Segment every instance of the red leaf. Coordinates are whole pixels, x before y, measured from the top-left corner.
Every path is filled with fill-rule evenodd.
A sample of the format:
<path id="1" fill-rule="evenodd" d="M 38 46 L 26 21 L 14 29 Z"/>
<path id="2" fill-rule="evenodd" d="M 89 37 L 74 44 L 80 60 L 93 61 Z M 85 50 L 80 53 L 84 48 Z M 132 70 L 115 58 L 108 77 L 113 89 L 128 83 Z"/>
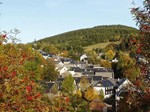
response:
<path id="1" fill-rule="evenodd" d="M 141 48 L 138 48 L 137 51 L 137 53 L 141 53 L 142 52 Z"/>
<path id="2" fill-rule="evenodd" d="M 33 97 L 32 96 L 28 96 L 27 99 L 29 101 L 33 100 Z"/>
<path id="3" fill-rule="evenodd" d="M 39 93 L 35 96 L 34 97 L 35 99 L 41 96 L 41 94 Z"/>
<path id="4" fill-rule="evenodd" d="M 32 87 L 31 86 L 27 86 L 26 88 L 29 93 L 32 89 Z"/>
<path id="5" fill-rule="evenodd" d="M 12 77 L 13 77 L 18 73 L 15 71 L 13 72 L 12 73 Z"/>
<path id="6" fill-rule="evenodd" d="M 4 66 L 3 69 L 5 71 L 7 71 L 8 67 L 6 66 Z"/>

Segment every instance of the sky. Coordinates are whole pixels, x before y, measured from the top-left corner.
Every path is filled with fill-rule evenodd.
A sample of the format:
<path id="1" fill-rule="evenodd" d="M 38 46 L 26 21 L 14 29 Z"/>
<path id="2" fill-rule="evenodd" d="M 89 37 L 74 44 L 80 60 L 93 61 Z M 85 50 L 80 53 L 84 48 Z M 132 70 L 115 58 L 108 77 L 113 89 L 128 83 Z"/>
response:
<path id="1" fill-rule="evenodd" d="M 133 7 L 132 2 L 132 0 L 0 0 L 2 3 L 0 6 L 0 31 L 9 31 L 15 28 L 16 28 L 21 31 L 20 32 L 16 37 L 21 39 L 21 43 L 25 43 L 32 42 L 36 39 L 37 40 L 47 37 L 70 31 L 79 29 L 90 28 L 95 26 L 104 25 L 111 25 L 120 24 L 138 28 L 137 27 L 136 24 L 130 12 L 131 8 Z M 141 0 L 136 0 L 135 2 L 137 5 L 140 4 Z"/>

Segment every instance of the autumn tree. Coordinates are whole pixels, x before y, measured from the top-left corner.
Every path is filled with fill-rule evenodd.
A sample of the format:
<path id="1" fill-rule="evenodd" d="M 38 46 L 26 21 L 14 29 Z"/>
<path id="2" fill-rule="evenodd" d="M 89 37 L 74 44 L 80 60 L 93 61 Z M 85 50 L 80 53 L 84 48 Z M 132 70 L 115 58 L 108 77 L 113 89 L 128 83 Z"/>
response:
<path id="1" fill-rule="evenodd" d="M 67 75 L 62 83 L 62 88 L 63 92 L 70 94 L 72 94 L 74 91 L 75 90 L 74 79 L 71 75 Z"/>
<path id="2" fill-rule="evenodd" d="M 85 98 L 89 101 L 91 101 L 97 98 L 99 98 L 98 94 L 98 90 L 97 92 L 93 87 L 89 87 L 85 92 L 84 94 L 84 98 Z"/>
<path id="3" fill-rule="evenodd" d="M 52 61 L 47 59 L 47 61 L 45 65 L 43 66 L 43 70 L 42 79 L 46 81 L 55 81 L 58 77 L 58 71 L 55 70 L 55 65 L 53 61 L 52 63 Z"/>
<path id="4" fill-rule="evenodd" d="M 135 65 L 135 60 L 131 58 L 130 58 L 129 54 L 123 53 L 124 52 L 119 52 L 118 60 L 119 64 L 118 62 L 118 68 L 131 67 L 129 66 Z"/>
<path id="5" fill-rule="evenodd" d="M 123 74 L 123 76 L 127 78 L 131 81 L 134 82 L 136 79 L 140 74 L 140 68 L 137 66 L 131 66 L 131 67 L 124 69 Z"/>
<path id="6" fill-rule="evenodd" d="M 136 19 L 137 24 L 139 27 L 140 32 L 139 36 L 139 40 L 137 44 L 136 42 L 137 50 L 137 54 L 143 55 L 146 58 L 147 62 L 148 63 L 137 63 L 137 65 L 142 71 L 140 71 L 140 74 L 143 74 L 142 72 L 143 70 L 145 71 L 145 75 L 148 75 L 149 71 L 149 70 L 150 52 L 149 53 L 150 47 L 149 48 L 150 42 L 150 14 L 149 16 L 150 8 L 150 0 L 143 0 L 143 6 L 141 7 L 132 8 L 131 12 L 134 16 L 135 21 Z M 137 112 L 146 112 L 150 111 L 150 96 L 149 79 L 146 79 L 146 78 L 139 75 L 139 77 L 135 79 L 137 80 L 135 81 L 134 82 L 134 92 L 133 89 L 129 90 L 126 97 L 120 102 L 119 111 L 125 110 L 123 112 L 135 111 L 135 108 Z"/>
<path id="7" fill-rule="evenodd" d="M 76 112 L 74 111 L 79 112 L 84 112 L 89 111 L 88 104 L 88 102 L 84 99 L 76 94 L 75 94 L 71 97 L 71 101 L 70 99 L 71 104 L 74 109 L 73 111 Z"/>
<path id="8" fill-rule="evenodd" d="M 52 54 L 58 54 L 58 50 L 59 51 L 54 45 L 44 43 L 41 45 L 41 49 L 45 52 Z"/>
<path id="9" fill-rule="evenodd" d="M 107 60 L 105 60 L 101 59 L 100 61 L 100 65 L 105 68 L 112 68 L 111 64 L 112 63 Z"/>
<path id="10" fill-rule="evenodd" d="M 92 51 L 86 51 L 86 52 L 88 59 L 88 63 L 94 64 L 98 64 L 99 61 L 98 56 L 95 51 L 91 50 Z"/>
<path id="11" fill-rule="evenodd" d="M 90 85 L 90 82 L 89 81 L 86 77 L 82 77 L 79 83 L 79 87 L 83 93 Z"/>
<path id="12" fill-rule="evenodd" d="M 58 93 L 58 86 L 55 82 L 51 89 L 51 93 L 55 94 Z"/>
<path id="13" fill-rule="evenodd" d="M 107 61 L 108 60 L 112 60 L 114 58 L 115 54 L 116 53 L 112 50 L 108 50 L 105 54 L 106 56 Z"/>
<path id="14" fill-rule="evenodd" d="M 99 96 L 100 100 L 102 100 L 103 102 L 104 96 L 104 91 L 101 89 L 99 92 Z"/>
<path id="15" fill-rule="evenodd" d="M 17 45 L 12 43 L 9 44 L 5 43 L 4 45 L 4 42 L 7 42 L 7 35 L 2 35 L 1 33 L 0 38 L 0 108 L 2 112 L 9 111 L 13 112 L 20 111 L 35 111 L 39 112 L 40 111 L 49 111 L 50 107 L 47 102 L 45 102 L 44 98 L 45 98 L 42 92 L 42 88 L 38 83 L 37 85 L 36 80 L 34 76 L 35 75 L 34 71 L 29 71 L 25 70 L 24 63 L 27 63 L 25 62 L 33 59 L 32 53 L 30 54 L 28 54 L 28 50 L 20 49 Z"/>

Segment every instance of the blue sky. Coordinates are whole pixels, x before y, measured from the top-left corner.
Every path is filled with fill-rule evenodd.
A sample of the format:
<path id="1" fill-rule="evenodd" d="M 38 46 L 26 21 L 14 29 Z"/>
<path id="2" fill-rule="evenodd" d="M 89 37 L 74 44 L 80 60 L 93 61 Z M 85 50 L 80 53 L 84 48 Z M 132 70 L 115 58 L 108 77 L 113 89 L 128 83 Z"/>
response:
<path id="1" fill-rule="evenodd" d="M 100 25 L 105 25 L 120 24 L 129 26 L 136 27 L 135 23 L 130 12 L 130 8 L 134 6 L 130 3 L 132 3 L 132 0 L 0 0 L 0 1 L 4 3 L 0 5 L 0 30 L 3 31 L 3 30 L 8 31 L 15 28 L 19 29 L 22 32 L 16 37 L 20 38 L 22 43 L 32 42 L 32 41 L 41 39 L 45 37 L 51 36 L 65 32 L 73 30 L 92 27 Z M 139 4 L 141 0 L 136 0 L 136 3 Z"/>

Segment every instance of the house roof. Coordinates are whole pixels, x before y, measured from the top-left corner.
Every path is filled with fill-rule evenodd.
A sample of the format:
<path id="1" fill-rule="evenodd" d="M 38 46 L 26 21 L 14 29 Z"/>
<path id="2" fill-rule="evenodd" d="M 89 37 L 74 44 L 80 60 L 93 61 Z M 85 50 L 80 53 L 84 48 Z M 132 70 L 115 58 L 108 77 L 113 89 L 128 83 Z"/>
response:
<path id="1" fill-rule="evenodd" d="M 100 68 L 94 68 L 94 72 L 113 72 L 113 70 L 112 69 Z"/>
<path id="2" fill-rule="evenodd" d="M 102 80 L 102 76 L 93 76 L 93 81 L 98 81 Z"/>
<path id="3" fill-rule="evenodd" d="M 94 81 L 94 82 L 93 86 L 96 87 L 111 87 L 116 85 L 114 84 L 109 80 L 107 79 L 105 79 L 98 81 Z"/>
<path id="4" fill-rule="evenodd" d="M 110 80 L 106 79 L 107 80 L 102 80 L 101 82 L 104 87 L 107 87 L 114 86 L 114 85 Z"/>
<path id="5" fill-rule="evenodd" d="M 94 71 L 85 71 L 81 74 L 86 75 L 94 75 Z"/>
<path id="6" fill-rule="evenodd" d="M 81 79 L 81 77 L 77 77 L 75 78 L 74 78 L 77 84 L 78 83 L 79 83 Z"/>
<path id="7" fill-rule="evenodd" d="M 76 82 L 77 83 L 81 82 L 80 81 L 83 77 L 77 77 L 75 78 L 74 78 Z M 92 77 L 85 77 L 89 82 L 92 82 Z"/>
<path id="8" fill-rule="evenodd" d="M 54 84 L 54 82 L 49 82 L 47 83 L 48 89 L 51 89 Z"/>
<path id="9" fill-rule="evenodd" d="M 61 82 L 65 79 L 64 78 L 60 77 L 56 80 L 58 81 L 62 81 Z"/>
<path id="10" fill-rule="evenodd" d="M 86 69 L 82 69 L 78 67 L 72 67 L 72 70 L 75 72 L 84 72 L 85 70 Z"/>
<path id="11" fill-rule="evenodd" d="M 103 110 L 104 107 L 108 107 L 107 106 L 105 103 L 98 99 L 93 100 L 89 105 L 90 109 L 91 110 L 99 110 L 97 111 Z"/>
<path id="12" fill-rule="evenodd" d="M 44 56 L 48 56 L 48 53 L 44 52 L 40 53 Z"/>
<path id="13" fill-rule="evenodd" d="M 121 79 L 120 79 L 116 82 L 118 86 L 122 85 L 125 80 L 126 82 L 127 78 L 123 78 Z"/>

